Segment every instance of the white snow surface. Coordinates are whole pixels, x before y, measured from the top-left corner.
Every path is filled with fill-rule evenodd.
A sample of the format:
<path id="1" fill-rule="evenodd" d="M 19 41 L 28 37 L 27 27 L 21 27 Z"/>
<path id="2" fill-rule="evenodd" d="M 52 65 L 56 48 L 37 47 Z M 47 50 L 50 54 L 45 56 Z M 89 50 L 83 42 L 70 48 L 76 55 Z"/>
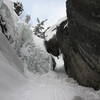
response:
<path id="1" fill-rule="evenodd" d="M 83 86 L 78 85 L 78 83 L 72 79 L 68 77 L 65 73 L 63 66 L 59 66 L 54 72 L 52 71 L 47 72 L 49 73 L 42 74 L 38 74 L 39 72 L 34 74 L 30 73 L 27 69 L 22 63 L 16 54 L 17 53 L 13 50 L 8 42 L 8 41 L 0 30 L 0 100 L 100 100 L 100 91 L 96 91 L 91 88 L 81 87 Z M 18 19 L 16 15 L 11 8 L 12 3 L 8 0 L 2 0 L 3 1 L 1 5 L 1 0 L 0 0 L 0 14 L 2 14 L 6 20 L 10 35 L 11 34 L 13 34 L 13 32 L 17 33 L 15 28 L 17 19 Z M 9 14 L 13 13 L 10 16 Z M 38 43 L 37 46 L 39 46 Z M 37 58 L 36 60 L 38 60 Z M 8 16 L 7 14 L 8 13 Z"/>

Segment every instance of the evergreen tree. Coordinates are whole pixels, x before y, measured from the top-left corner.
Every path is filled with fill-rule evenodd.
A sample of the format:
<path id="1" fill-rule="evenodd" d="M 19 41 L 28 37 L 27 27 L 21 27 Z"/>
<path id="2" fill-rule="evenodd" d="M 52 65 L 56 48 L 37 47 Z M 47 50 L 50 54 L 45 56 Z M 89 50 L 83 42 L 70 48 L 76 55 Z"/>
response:
<path id="1" fill-rule="evenodd" d="M 33 32 L 34 30 L 34 34 L 43 39 L 45 38 L 45 33 L 49 27 L 45 29 L 44 27 L 44 23 L 48 20 L 46 19 L 42 21 L 39 20 L 39 18 L 37 18 L 37 25 L 35 26 Z"/>
<path id="2" fill-rule="evenodd" d="M 18 2 L 14 2 L 14 10 L 19 17 L 22 13 L 24 9 L 23 8 L 23 4 L 22 3 L 17 1 Z"/>

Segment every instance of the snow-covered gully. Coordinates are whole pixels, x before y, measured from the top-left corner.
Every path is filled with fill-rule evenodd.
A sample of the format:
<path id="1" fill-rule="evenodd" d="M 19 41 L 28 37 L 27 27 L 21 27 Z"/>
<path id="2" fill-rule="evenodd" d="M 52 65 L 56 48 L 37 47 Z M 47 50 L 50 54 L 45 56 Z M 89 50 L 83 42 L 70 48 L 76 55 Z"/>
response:
<path id="1" fill-rule="evenodd" d="M 0 72 L 0 100 L 100 100 L 100 91 L 96 91 L 91 88 L 87 88 L 80 86 L 72 79 L 67 77 L 67 76 L 64 71 L 63 67 L 56 68 L 56 69 L 54 72 L 50 71 L 48 73 L 42 74 L 38 72 L 34 74 L 32 74 L 26 69 L 24 69 L 24 68 L 20 61 L 15 54 L 15 53 L 3 35 L 4 34 L 0 34 Z M 26 72 L 23 72 L 23 68 L 24 70 Z M 43 64 L 42 62 L 41 64 Z"/>
<path id="2" fill-rule="evenodd" d="M 31 37 L 32 32 L 29 26 L 23 22 L 20 21 L 18 17 L 13 10 L 12 2 L 9 0 L 0 0 L 0 13 L 3 17 L 4 18 L 7 25 L 8 33 L 6 33 L 14 39 L 14 43 L 10 44 L 4 34 L 3 34 L 1 28 L 0 31 L 0 100 L 100 100 L 100 90 L 98 91 L 96 91 L 91 88 L 81 87 L 83 86 L 78 85 L 78 83 L 71 78 L 68 77 L 65 73 L 64 68 L 62 65 L 56 67 L 55 71 L 53 71 L 49 70 L 50 66 L 47 61 L 48 57 L 47 53 L 44 51 L 42 51 L 46 48 L 43 48 L 43 50 L 38 49 L 41 48 L 42 48 L 43 43 L 42 40 L 34 46 L 32 45 L 35 48 L 32 48 L 33 51 L 29 53 L 29 51 L 27 54 L 28 48 L 27 50 L 28 46 L 26 47 L 24 47 L 32 41 L 28 41 L 31 40 L 32 36 Z M 27 68 L 27 67 L 22 64 L 22 62 L 16 54 L 15 50 L 17 52 L 22 44 L 21 38 L 22 40 L 24 37 L 25 42 L 23 46 L 23 47 L 22 49 L 21 47 L 23 58 L 25 53 L 26 54 L 25 57 L 28 55 L 33 57 L 30 62 L 32 62 L 32 63 L 34 66 L 32 66 L 34 70 L 32 74 L 28 69 Z M 39 64 L 39 66 L 35 66 L 35 63 L 37 63 L 38 60 Z M 41 43 L 42 43 L 42 45 L 38 45 Z M 34 60 L 34 62 L 31 61 Z M 29 35 L 30 32 L 30 37 Z M 27 34 L 28 32 L 28 36 Z"/>

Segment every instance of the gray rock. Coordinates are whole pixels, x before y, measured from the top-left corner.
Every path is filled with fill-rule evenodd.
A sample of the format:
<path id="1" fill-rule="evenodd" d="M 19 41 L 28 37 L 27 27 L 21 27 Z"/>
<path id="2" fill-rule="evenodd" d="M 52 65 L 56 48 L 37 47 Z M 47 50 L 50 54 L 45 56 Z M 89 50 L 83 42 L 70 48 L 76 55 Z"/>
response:
<path id="1" fill-rule="evenodd" d="M 57 38 L 59 42 L 61 50 L 64 56 L 65 68 L 66 71 L 68 75 L 72 77 L 79 82 L 79 84 L 89 87 L 93 87 L 95 89 L 100 89 L 100 16 L 99 18 L 100 10 L 100 0 L 69 0 L 66 2 L 68 22 L 68 27 L 64 28 L 63 29 L 64 25 L 65 25 L 63 21 L 58 28 L 57 33 Z"/>

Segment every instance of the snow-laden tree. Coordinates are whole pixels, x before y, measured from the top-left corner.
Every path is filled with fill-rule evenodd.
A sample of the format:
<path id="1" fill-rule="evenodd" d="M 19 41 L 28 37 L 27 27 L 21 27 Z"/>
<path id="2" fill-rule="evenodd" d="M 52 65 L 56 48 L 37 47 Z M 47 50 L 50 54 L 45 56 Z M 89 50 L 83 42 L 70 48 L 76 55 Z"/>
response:
<path id="1" fill-rule="evenodd" d="M 28 24 L 30 21 L 31 20 L 31 16 L 30 15 L 26 15 L 25 22 Z"/>
<path id="2" fill-rule="evenodd" d="M 15 43 L 15 48 L 19 57 L 20 57 L 23 62 L 27 67 L 28 69 L 34 73 L 36 72 L 43 73 L 48 72 L 48 71 L 50 67 L 50 58 L 46 51 L 42 50 L 38 47 L 37 46 L 35 43 L 34 38 L 35 40 L 34 36 L 35 37 L 31 29 L 31 26 L 27 23 L 25 22 L 27 21 L 21 22 L 23 21 L 18 21 L 16 27 L 16 32 L 18 33 L 17 37 L 18 36 Z"/>
<path id="3" fill-rule="evenodd" d="M 18 21 L 16 25 L 16 29 L 17 35 L 15 42 L 15 46 L 14 46 L 19 56 L 20 56 L 20 49 L 22 48 L 23 44 L 30 40 L 32 40 L 33 35 L 32 37 L 32 35 L 33 33 L 30 27 L 30 25 L 22 21 Z"/>
<path id="4" fill-rule="evenodd" d="M 23 4 L 22 3 L 17 1 L 18 2 L 14 2 L 14 9 L 17 15 L 20 16 L 22 13 L 24 9 L 23 8 Z"/>
<path id="5" fill-rule="evenodd" d="M 42 21 L 39 20 L 39 18 L 37 18 L 37 24 L 34 28 L 33 26 L 33 30 L 34 34 L 43 39 L 45 38 L 45 33 L 49 27 L 47 28 L 46 29 L 44 25 L 47 20 L 48 19 L 46 19 Z"/>
<path id="6" fill-rule="evenodd" d="M 21 57 L 22 61 L 23 59 L 24 64 L 26 64 L 28 68 L 31 72 L 36 73 L 38 72 L 42 74 L 48 72 L 50 68 L 50 58 L 48 54 L 47 55 L 46 51 L 41 50 L 40 48 L 35 45 L 34 40 L 30 40 L 25 43 L 24 44 L 21 49 L 20 51 Z"/>

